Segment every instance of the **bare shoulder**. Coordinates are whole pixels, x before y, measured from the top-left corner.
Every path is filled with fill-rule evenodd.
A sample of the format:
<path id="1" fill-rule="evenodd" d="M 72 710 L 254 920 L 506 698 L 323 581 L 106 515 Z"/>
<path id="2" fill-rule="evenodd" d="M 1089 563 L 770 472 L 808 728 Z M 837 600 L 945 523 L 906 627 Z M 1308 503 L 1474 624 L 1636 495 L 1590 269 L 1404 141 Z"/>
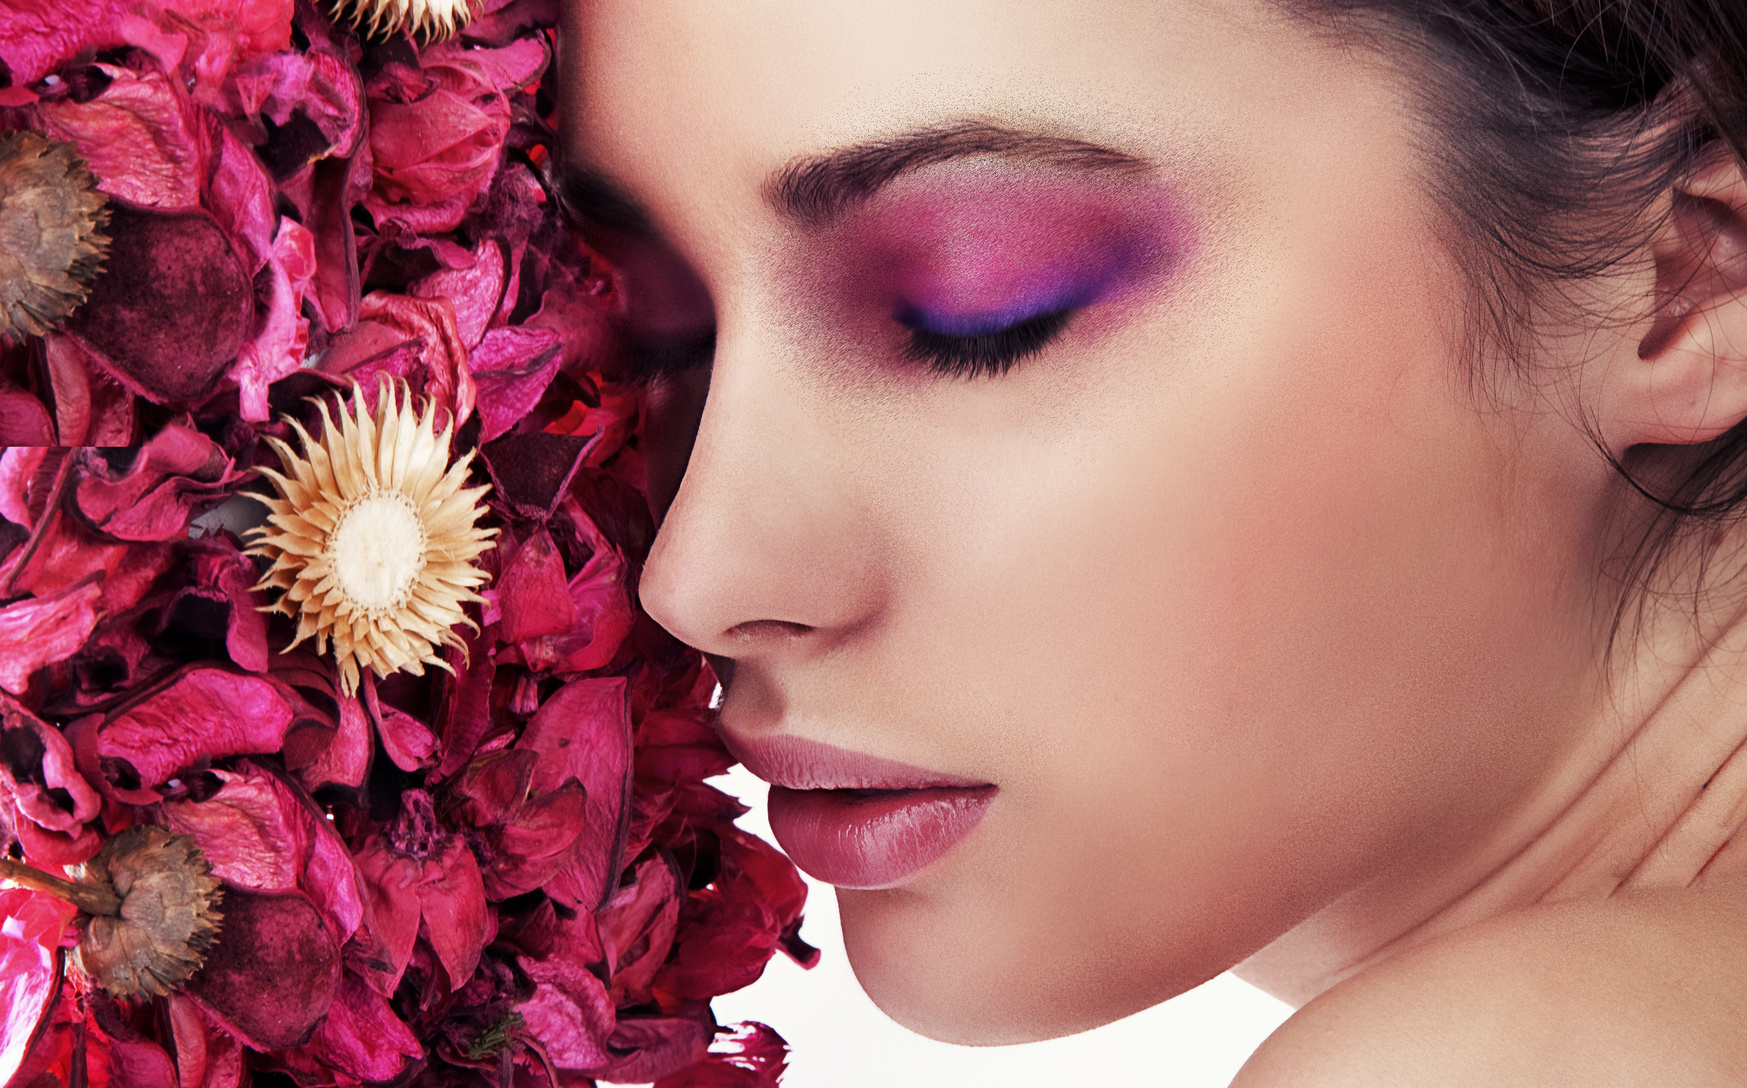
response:
<path id="1" fill-rule="evenodd" d="M 1482 1085 L 1718 1088 L 1747 1086 L 1747 887 L 1733 886 L 1623 895 L 1604 901 L 1538 907 L 1460 931 L 1372 967 L 1304 1006 L 1260 1048 L 1233 1083 L 1233 1088 L 1438 1088 Z"/>

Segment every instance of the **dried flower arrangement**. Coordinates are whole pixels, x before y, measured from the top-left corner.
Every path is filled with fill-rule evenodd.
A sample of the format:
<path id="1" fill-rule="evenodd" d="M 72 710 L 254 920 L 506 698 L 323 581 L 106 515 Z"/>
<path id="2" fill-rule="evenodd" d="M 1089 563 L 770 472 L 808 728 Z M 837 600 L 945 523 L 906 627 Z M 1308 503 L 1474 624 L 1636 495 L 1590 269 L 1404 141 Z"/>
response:
<path id="1" fill-rule="evenodd" d="M 703 781 L 732 765 L 713 730 L 709 665 L 636 610 L 635 582 L 655 529 L 643 491 L 640 391 L 613 382 L 615 275 L 573 232 L 548 190 L 554 0 L 359 0 L 326 9 L 308 0 L 0 0 L 0 552 L 0 1086 L 474 1085 L 632 1083 L 767 1088 L 778 1083 L 786 1047 L 768 1026 L 716 1024 L 709 1000 L 755 979 L 778 950 L 809 966 L 818 955 L 797 936 L 806 887 L 781 853 L 733 825 L 745 808 Z"/>

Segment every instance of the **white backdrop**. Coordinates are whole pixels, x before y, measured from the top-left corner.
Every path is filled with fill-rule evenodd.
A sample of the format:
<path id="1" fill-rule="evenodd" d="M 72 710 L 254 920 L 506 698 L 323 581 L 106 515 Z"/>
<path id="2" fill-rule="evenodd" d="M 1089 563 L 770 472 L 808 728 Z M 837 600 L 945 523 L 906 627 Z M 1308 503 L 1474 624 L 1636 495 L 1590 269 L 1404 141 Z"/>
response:
<path id="1" fill-rule="evenodd" d="M 820 964 L 805 972 L 779 953 L 757 983 L 712 1003 L 723 1024 L 750 1018 L 768 1023 L 786 1038 L 792 1050 L 783 1088 L 965 1088 L 971 1086 L 1034 1088 L 1087 1085 L 1131 1085 L 1164 1088 L 1224 1088 L 1251 1051 L 1290 1014 L 1290 1007 L 1226 974 L 1169 1002 L 1089 1033 L 1039 1043 L 995 1048 L 969 1048 L 934 1042 L 903 1029 L 883 1015 L 860 990 L 844 956 L 833 889 L 811 879 L 802 937 L 823 950 Z M 764 784 L 738 767 L 711 782 L 754 807 L 739 823 L 769 840 Z"/>

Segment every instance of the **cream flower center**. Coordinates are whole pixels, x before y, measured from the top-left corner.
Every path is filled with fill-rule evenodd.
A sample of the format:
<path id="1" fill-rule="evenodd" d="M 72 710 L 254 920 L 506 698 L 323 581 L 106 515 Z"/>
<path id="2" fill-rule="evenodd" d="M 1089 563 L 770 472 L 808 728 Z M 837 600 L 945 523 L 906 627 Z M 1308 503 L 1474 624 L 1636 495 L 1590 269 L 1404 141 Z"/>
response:
<path id="1" fill-rule="evenodd" d="M 330 569 L 337 584 L 356 607 L 369 611 L 398 607 L 406 602 L 410 589 L 426 564 L 427 537 L 424 523 L 408 497 L 397 491 L 377 491 L 362 498 L 345 511 L 329 537 L 327 547 Z"/>

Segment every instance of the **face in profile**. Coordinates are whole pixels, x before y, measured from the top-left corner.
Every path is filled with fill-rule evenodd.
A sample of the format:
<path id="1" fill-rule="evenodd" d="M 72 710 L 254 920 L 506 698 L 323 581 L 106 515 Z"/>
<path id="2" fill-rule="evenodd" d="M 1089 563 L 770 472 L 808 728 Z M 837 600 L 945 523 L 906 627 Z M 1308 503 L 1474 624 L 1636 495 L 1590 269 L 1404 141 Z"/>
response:
<path id="1" fill-rule="evenodd" d="M 836 884 L 852 967 L 873 999 L 903 1025 L 951 1042 L 1008 1043 L 1080 1031 L 1160 1002 L 1281 941 L 1301 951 L 1270 988 L 1305 997 L 1429 914 L 1483 862 L 1481 849 L 1577 746 L 1602 638 L 1587 584 L 1608 470 L 1583 432 L 1526 384 L 1480 399 L 1469 382 L 1463 277 L 1447 253 L 1401 74 L 1249 2 L 1084 4 L 1020 0 L 714 3 L 697 0 L 594 0 L 572 6 L 565 29 L 566 167 L 592 242 L 620 269 L 628 356 L 649 375 L 656 412 L 650 470 L 666 516 L 640 588 L 650 614 L 722 665 L 724 736 L 752 769 L 774 780 L 772 825 L 800 866 Z"/>

